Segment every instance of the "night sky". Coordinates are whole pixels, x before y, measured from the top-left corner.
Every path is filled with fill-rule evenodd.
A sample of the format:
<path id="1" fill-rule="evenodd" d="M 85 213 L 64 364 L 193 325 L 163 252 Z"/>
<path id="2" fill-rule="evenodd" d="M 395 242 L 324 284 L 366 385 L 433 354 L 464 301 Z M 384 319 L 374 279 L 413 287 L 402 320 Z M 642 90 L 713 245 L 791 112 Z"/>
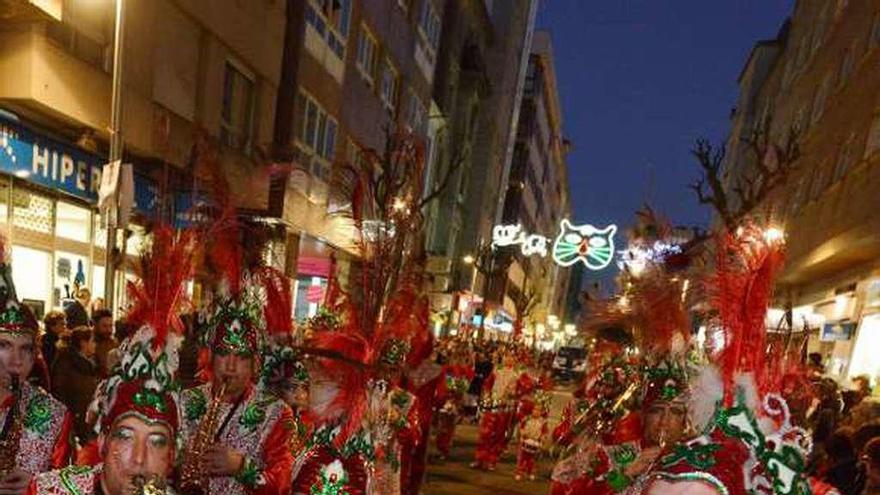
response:
<path id="1" fill-rule="evenodd" d="M 707 224 L 710 214 L 709 208 L 699 205 L 688 186 L 698 175 L 698 166 L 688 152 L 696 137 L 706 137 L 717 143 L 725 138 L 729 128 L 729 115 L 738 95 L 736 81 L 753 45 L 760 40 L 773 38 L 792 9 L 793 0 L 541 0 L 536 28 L 550 30 L 553 39 L 558 83 L 562 104 L 564 132 L 575 147 L 568 157 L 569 178 L 576 220 L 601 225 L 612 222 L 624 229 L 633 221 L 635 211 L 646 201 L 678 225 Z M 602 278 L 609 280 L 612 273 L 605 273 Z"/>

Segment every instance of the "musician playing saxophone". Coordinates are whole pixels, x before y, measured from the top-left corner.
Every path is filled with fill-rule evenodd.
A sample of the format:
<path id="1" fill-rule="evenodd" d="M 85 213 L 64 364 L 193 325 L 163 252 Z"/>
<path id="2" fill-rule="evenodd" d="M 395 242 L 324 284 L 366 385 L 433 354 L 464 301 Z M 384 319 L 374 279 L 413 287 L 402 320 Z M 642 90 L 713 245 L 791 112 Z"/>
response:
<path id="1" fill-rule="evenodd" d="M 231 298 L 216 303 L 207 325 L 205 342 L 210 354 L 210 383 L 183 391 L 182 402 L 184 458 L 178 474 L 179 484 L 192 477 L 191 464 L 201 465 L 208 478 L 205 492 L 213 494 L 275 494 L 289 491 L 293 456 L 290 450 L 294 421 L 292 410 L 286 404 L 256 385 L 260 347 L 263 337 L 262 309 L 249 312 L 249 302 Z M 210 442 L 202 449 L 206 435 L 210 435 Z M 223 393 L 218 404 L 216 395 L 222 388 Z"/>
<path id="2" fill-rule="evenodd" d="M 0 477 L 0 495 L 16 495 L 24 493 L 32 477 L 38 473 L 68 464 L 72 448 L 69 440 L 73 421 L 66 407 L 40 387 L 30 384 L 27 380 L 34 368 L 37 346 L 38 324 L 29 309 L 18 303 L 12 283 L 11 268 L 0 258 L 0 429 L 5 437 L 0 439 Z"/>

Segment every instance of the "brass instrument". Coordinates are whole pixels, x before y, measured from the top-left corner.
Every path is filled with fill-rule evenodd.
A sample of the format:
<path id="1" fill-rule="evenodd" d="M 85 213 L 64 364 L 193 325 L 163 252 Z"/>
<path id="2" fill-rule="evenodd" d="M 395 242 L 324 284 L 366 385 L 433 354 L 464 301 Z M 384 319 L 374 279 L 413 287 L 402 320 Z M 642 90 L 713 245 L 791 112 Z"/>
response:
<path id="1" fill-rule="evenodd" d="M 219 392 L 214 395 L 206 413 L 199 424 L 199 428 L 189 446 L 184 463 L 180 471 L 180 492 L 189 495 L 209 494 L 209 480 L 205 463 L 205 454 L 208 448 L 214 443 L 218 427 L 219 413 L 227 387 L 226 381 L 220 388 Z"/>
<path id="2" fill-rule="evenodd" d="M 600 407 L 601 401 L 594 401 L 573 422 L 572 429 L 575 439 L 585 433 L 589 434 L 593 438 L 597 438 L 606 433 L 614 426 L 614 420 L 624 405 L 632 396 L 640 386 L 639 381 L 633 381 L 617 398 L 610 408 L 604 408 Z M 559 458 L 566 457 L 572 448 L 577 442 L 573 440 L 571 444 L 560 452 Z"/>
<path id="3" fill-rule="evenodd" d="M 2 436 L 0 439 L 0 479 L 4 479 L 11 472 L 16 469 L 22 424 L 22 419 L 20 411 L 21 387 L 18 375 L 12 374 L 10 377 L 10 386 L 14 399 L 6 420 L 3 427 Z"/>
<path id="4" fill-rule="evenodd" d="M 131 495 L 171 495 L 165 482 L 157 477 L 152 477 L 148 478 L 142 475 L 136 475 L 133 480 L 133 490 Z"/>

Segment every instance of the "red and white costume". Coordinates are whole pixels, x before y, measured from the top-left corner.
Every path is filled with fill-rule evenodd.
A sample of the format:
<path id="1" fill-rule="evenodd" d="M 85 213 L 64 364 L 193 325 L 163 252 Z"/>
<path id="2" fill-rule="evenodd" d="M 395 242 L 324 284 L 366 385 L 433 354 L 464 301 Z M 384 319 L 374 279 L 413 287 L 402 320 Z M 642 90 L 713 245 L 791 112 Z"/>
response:
<path id="1" fill-rule="evenodd" d="M 479 437 L 475 457 L 475 463 L 480 467 L 494 467 L 507 445 L 510 430 L 515 416 L 517 383 L 522 373 L 514 368 L 501 367 L 488 376 L 483 389 L 488 391 L 480 404 L 483 411 L 479 426 Z"/>
<path id="2" fill-rule="evenodd" d="M 518 475 L 530 476 L 534 476 L 535 472 L 535 459 L 540 454 L 543 444 L 548 432 L 547 418 L 543 415 L 538 416 L 534 415 L 530 415 L 523 419 L 519 425 L 519 443 L 517 457 L 517 464 L 516 471 Z"/>

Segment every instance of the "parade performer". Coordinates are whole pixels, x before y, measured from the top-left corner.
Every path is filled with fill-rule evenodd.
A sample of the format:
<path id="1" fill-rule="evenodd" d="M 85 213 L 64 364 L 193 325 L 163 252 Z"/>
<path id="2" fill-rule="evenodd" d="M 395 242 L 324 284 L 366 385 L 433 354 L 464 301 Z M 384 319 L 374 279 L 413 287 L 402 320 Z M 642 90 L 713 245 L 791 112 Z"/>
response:
<path id="1" fill-rule="evenodd" d="M 27 382 L 38 356 L 37 337 L 39 330 L 38 323 L 29 309 L 18 301 L 11 273 L 11 264 L 7 258 L 5 239 L 0 238 L 0 302 L 2 309 L 0 316 L 0 423 L 2 427 L 2 437 L 0 441 L 0 493 L 23 493 L 33 476 L 49 469 L 63 466 L 68 463 L 71 452 L 71 430 L 73 422 L 72 416 L 63 405 L 41 388 Z"/>
<path id="2" fill-rule="evenodd" d="M 500 366 L 491 373 L 484 384 L 484 395 L 480 405 L 482 412 L 479 427 L 479 436 L 475 456 L 475 461 L 471 464 L 471 468 L 494 470 L 499 459 L 506 447 L 514 420 L 515 410 L 517 403 L 517 384 L 522 374 L 516 364 L 516 356 L 509 352 L 504 352 Z"/>
<path id="3" fill-rule="evenodd" d="M 519 439 L 515 479 L 519 481 L 527 476 L 530 480 L 535 480 L 535 461 L 542 451 L 544 441 L 548 432 L 547 418 L 549 401 L 550 397 L 542 393 L 536 400 L 531 410 L 530 415 L 523 418 L 518 425 Z"/>
<path id="4" fill-rule="evenodd" d="M 402 374 L 419 319 L 411 313 L 413 292 L 402 288 L 396 299 L 389 307 L 386 318 L 375 332 L 366 335 L 358 324 L 356 310 L 348 297 L 343 296 L 332 312 L 346 316 L 337 320 L 335 327 L 316 332 L 307 345 L 318 357 L 316 367 L 319 376 L 312 376 L 313 398 L 311 412 L 315 422 L 315 429 L 304 450 L 297 458 L 293 468 L 293 495 L 303 495 L 346 492 L 352 495 L 399 495 L 403 492 L 404 474 L 401 458 L 403 444 L 416 445 L 415 438 L 420 431 L 415 396 L 402 387 Z"/>
<path id="5" fill-rule="evenodd" d="M 404 375 L 404 388 L 414 396 L 415 400 L 413 411 L 414 417 L 412 434 L 401 436 L 401 451 L 412 455 L 401 455 L 402 491 L 403 495 L 418 495 L 425 476 L 430 434 L 438 389 L 444 380 L 443 367 L 435 361 L 435 342 L 431 333 L 423 331 L 415 333 L 414 338 L 415 345 L 409 354 L 406 365 L 407 371 Z M 414 310 L 420 316 L 422 328 L 426 330 L 429 326 L 430 303 L 424 296 Z"/>
<path id="6" fill-rule="evenodd" d="M 293 458 L 290 447 L 294 418 L 290 407 L 257 385 L 262 350 L 266 342 L 265 295 L 266 273 L 257 265 L 248 266 L 237 223 L 232 214 L 227 213 L 203 235 L 213 240 L 207 252 L 208 267 L 220 281 L 206 310 L 202 341 L 208 361 L 207 383 L 183 391 L 181 395 L 182 422 L 181 433 L 185 447 L 182 465 L 179 471 L 178 488 L 185 493 L 258 493 L 268 494 L 285 493 L 290 488 L 290 474 Z"/>
<path id="7" fill-rule="evenodd" d="M 444 378 L 439 387 L 436 401 L 435 424 L 435 446 L 442 457 L 447 458 L 450 454 L 452 443 L 466 392 L 474 375 L 473 364 L 466 359 L 466 351 L 462 349 L 454 349 L 450 357 L 450 363 L 444 366 Z"/>
<path id="8" fill-rule="evenodd" d="M 264 349 L 258 387 L 286 403 L 292 410 L 294 418 L 293 436 L 291 442 L 291 452 L 295 458 L 305 446 L 306 441 L 311 433 L 312 421 L 309 414 L 310 398 L 310 378 L 306 357 L 300 349 L 293 345 L 293 322 L 289 310 L 292 306 L 292 293 L 289 279 L 279 272 L 267 267 L 262 275 L 266 301 L 264 312 L 268 336 L 268 341 Z"/>
<path id="9" fill-rule="evenodd" d="M 773 279 L 782 263 L 782 246 L 779 240 L 766 238 L 758 228 L 744 227 L 735 233 L 725 233 L 719 236 L 716 247 L 715 274 L 708 282 L 712 304 L 718 315 L 714 328 L 718 328 L 720 348 L 710 350 L 711 364 L 704 366 L 694 384 L 693 397 L 700 399 L 691 405 L 691 416 L 700 436 L 670 446 L 654 465 L 628 492 L 632 494 L 772 494 L 805 495 L 812 493 L 810 481 L 804 476 L 804 460 L 810 449 L 808 432 L 791 423 L 791 415 L 783 397 L 777 392 L 783 371 L 776 362 L 767 359 L 765 346 L 766 330 L 764 321 L 773 286 Z"/>
<path id="10" fill-rule="evenodd" d="M 584 396 L 583 406 L 572 411 L 566 428 L 557 428 L 554 434 L 568 439 L 568 447 L 563 450 L 561 458 L 554 468 L 551 477 L 551 495 L 601 495 L 613 493 L 626 485 L 625 471 L 638 455 L 641 438 L 641 418 L 636 406 L 641 380 L 638 364 L 619 354 L 599 371 Z"/>
<path id="11" fill-rule="evenodd" d="M 139 330 L 120 344 L 120 359 L 107 379 L 102 382 L 96 394 L 99 463 L 93 466 L 71 466 L 41 474 L 31 483 L 28 493 L 36 495 L 141 495 L 166 493 L 168 479 L 172 474 L 179 421 L 176 375 L 182 328 L 178 315 L 185 302 L 186 282 L 191 276 L 192 238 L 185 234 L 176 237 L 169 228 L 155 230 L 151 252 L 143 257 L 139 266 L 140 281 L 130 284 L 128 288 L 131 305 L 127 318 Z"/>

